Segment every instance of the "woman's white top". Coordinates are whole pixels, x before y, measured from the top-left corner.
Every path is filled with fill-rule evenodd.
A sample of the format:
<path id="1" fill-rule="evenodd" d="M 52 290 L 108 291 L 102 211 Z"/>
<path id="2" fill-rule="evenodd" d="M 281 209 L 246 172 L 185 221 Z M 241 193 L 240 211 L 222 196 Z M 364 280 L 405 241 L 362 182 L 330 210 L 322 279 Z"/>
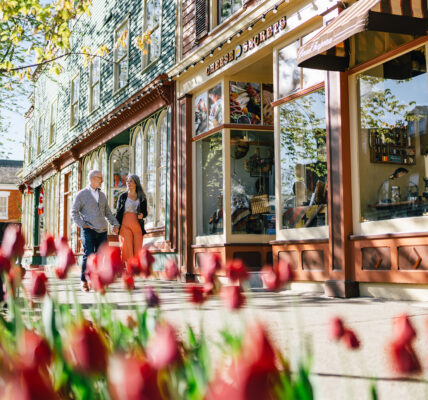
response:
<path id="1" fill-rule="evenodd" d="M 137 211 L 139 203 L 139 199 L 137 198 L 138 199 L 134 201 L 129 198 L 128 197 L 125 203 L 125 212 L 128 213 L 137 213 Z"/>

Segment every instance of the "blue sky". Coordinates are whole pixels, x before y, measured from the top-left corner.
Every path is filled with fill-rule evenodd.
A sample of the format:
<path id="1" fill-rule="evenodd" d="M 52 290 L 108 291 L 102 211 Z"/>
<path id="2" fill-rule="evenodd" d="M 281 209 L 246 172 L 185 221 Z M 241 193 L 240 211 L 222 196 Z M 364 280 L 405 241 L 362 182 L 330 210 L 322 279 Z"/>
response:
<path id="1" fill-rule="evenodd" d="M 6 132 L 1 132 L 2 137 L 14 139 L 18 142 L 23 142 L 25 135 L 25 120 L 24 115 L 25 111 L 29 108 L 29 103 L 27 99 L 23 98 L 21 102 L 20 102 L 23 106 L 24 111 L 22 113 L 13 113 L 4 111 L 3 113 L 6 119 L 9 121 L 10 125 Z M 23 160 L 24 154 L 24 145 L 19 143 L 9 143 L 6 141 L 2 141 L 5 143 L 3 151 L 12 153 L 9 157 L 10 159 L 19 160 Z"/>

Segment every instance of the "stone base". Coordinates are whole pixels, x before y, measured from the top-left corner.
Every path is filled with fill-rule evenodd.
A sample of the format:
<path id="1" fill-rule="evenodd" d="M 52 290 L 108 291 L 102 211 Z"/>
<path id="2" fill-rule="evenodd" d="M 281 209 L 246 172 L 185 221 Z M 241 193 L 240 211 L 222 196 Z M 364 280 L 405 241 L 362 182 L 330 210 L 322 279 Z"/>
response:
<path id="1" fill-rule="evenodd" d="M 346 280 L 329 280 L 325 282 L 324 289 L 325 295 L 329 297 L 349 298 L 354 297 L 360 297 L 359 290 L 359 283 L 354 281 Z"/>

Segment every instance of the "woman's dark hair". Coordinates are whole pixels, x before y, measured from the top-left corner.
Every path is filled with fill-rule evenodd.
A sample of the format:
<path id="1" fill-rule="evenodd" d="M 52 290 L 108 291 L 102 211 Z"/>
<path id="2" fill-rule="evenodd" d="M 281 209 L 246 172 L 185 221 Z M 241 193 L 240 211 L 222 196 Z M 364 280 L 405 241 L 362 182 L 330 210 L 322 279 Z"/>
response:
<path id="1" fill-rule="evenodd" d="M 138 176 L 134 174 L 129 174 L 127 177 L 132 179 L 136 185 L 136 189 L 137 195 L 139 199 L 146 199 L 146 196 L 143 189 Z"/>

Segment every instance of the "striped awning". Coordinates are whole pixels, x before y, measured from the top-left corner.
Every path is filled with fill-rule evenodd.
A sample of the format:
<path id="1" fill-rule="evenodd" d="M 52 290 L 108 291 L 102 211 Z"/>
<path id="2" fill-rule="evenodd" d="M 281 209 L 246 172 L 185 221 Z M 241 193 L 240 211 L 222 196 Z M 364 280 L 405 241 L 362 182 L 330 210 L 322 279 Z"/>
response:
<path id="1" fill-rule="evenodd" d="M 298 65 L 303 67 L 328 70 L 345 71 L 349 65 L 349 52 L 345 41 L 354 35 L 366 31 L 376 31 L 421 36 L 426 35 L 428 28 L 428 17 L 427 0 L 359 0 L 343 11 L 315 36 L 299 49 L 297 57 Z"/>

